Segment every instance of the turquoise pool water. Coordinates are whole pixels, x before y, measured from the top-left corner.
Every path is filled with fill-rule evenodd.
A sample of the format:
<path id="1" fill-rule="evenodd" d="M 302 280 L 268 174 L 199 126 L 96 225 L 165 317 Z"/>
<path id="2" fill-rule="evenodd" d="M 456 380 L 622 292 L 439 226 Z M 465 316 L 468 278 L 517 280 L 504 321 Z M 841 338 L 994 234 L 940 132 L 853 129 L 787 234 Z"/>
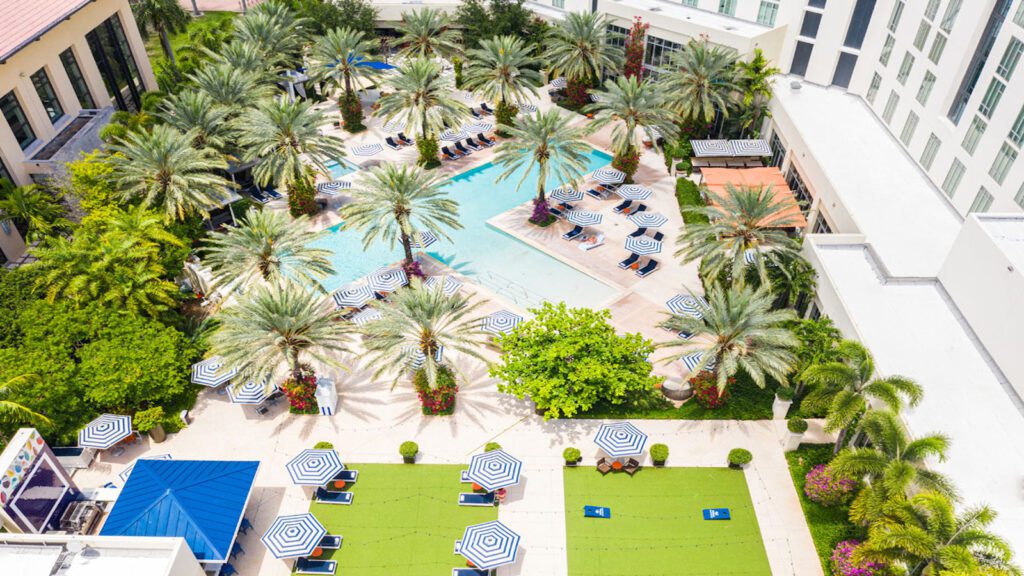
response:
<path id="1" fill-rule="evenodd" d="M 524 307 L 535 306 L 546 300 L 553 302 L 564 301 L 571 305 L 598 307 L 616 293 L 615 289 L 488 225 L 486 221 L 531 199 L 536 189 L 536 173 L 529 174 L 518 192 L 515 187 L 521 175 L 514 175 L 503 182 L 495 182 L 502 169 L 489 163 L 453 177 L 446 185 L 448 191 L 459 204 L 460 221 L 465 228 L 448 232 L 453 241 L 440 240 L 424 251 L 475 282 Z M 381 267 L 400 260 L 402 255 L 401 246 L 390 249 L 379 243 L 363 248 L 361 234 L 343 229 L 339 225 L 330 229 L 328 234 L 314 242 L 314 246 L 333 251 L 332 263 L 337 273 L 325 282 L 326 289 L 334 290 L 347 283 L 363 277 Z M 588 171 L 609 164 L 611 157 L 597 150 L 589 153 Z"/>
<path id="2" fill-rule="evenodd" d="M 359 168 L 348 161 L 342 160 L 339 162 L 332 160 L 328 160 L 325 164 L 331 174 L 332 180 L 336 180 L 344 176 L 353 173 Z"/>

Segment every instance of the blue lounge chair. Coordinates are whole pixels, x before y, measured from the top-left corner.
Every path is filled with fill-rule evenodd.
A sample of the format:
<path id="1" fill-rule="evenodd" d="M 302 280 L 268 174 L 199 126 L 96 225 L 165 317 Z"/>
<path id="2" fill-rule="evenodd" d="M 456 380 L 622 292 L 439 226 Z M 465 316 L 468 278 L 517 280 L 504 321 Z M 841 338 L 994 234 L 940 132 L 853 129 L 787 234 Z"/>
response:
<path id="1" fill-rule="evenodd" d="M 278 200 L 283 198 L 283 195 L 274 188 L 270 186 L 264 187 L 264 192 L 268 195 L 273 199 Z"/>
<path id="2" fill-rule="evenodd" d="M 478 119 L 482 118 L 481 114 L 474 108 L 471 107 L 470 110 L 471 115 L 475 118 Z"/>
<path id="3" fill-rule="evenodd" d="M 631 210 L 628 212 L 630 215 L 645 211 L 649 208 L 646 205 L 641 203 L 635 209 Z"/>
<path id="4" fill-rule="evenodd" d="M 332 480 L 335 481 L 343 481 L 347 483 L 352 483 L 357 481 L 359 472 L 356 470 L 352 470 L 346 469 L 338 473 Z"/>
<path id="5" fill-rule="evenodd" d="M 638 237 L 643 235 L 647 233 L 647 228 L 637 228 L 637 230 L 629 234 L 630 237 Z"/>
<path id="6" fill-rule="evenodd" d="M 657 269 L 659 265 L 658 261 L 651 259 L 644 266 L 636 270 L 636 275 L 642 278 L 645 277 Z"/>
<path id="7" fill-rule="evenodd" d="M 632 205 L 633 200 L 626 200 L 621 203 L 613 208 L 614 213 L 621 213 L 627 209 Z"/>
<path id="8" fill-rule="evenodd" d="M 712 508 L 712 509 L 703 509 L 703 516 L 704 520 L 730 520 L 731 518 L 729 508 Z"/>
<path id="9" fill-rule="evenodd" d="M 315 497 L 316 502 L 327 504 L 338 504 L 349 505 L 352 503 L 354 495 L 350 492 L 336 492 L 325 490 L 322 488 L 318 488 Z"/>
<path id="10" fill-rule="evenodd" d="M 468 155 L 472 152 L 464 146 L 463 146 L 461 142 L 456 142 L 454 145 L 455 149 L 459 152 L 464 155 Z"/>
<path id="11" fill-rule="evenodd" d="M 480 145 L 475 142 L 472 138 L 466 138 L 464 141 L 464 145 L 470 149 L 477 151 L 482 149 Z"/>
<path id="12" fill-rule="evenodd" d="M 561 210 L 566 211 L 570 211 L 575 209 L 574 205 L 570 204 L 566 202 L 561 202 L 558 206 Z"/>
<path id="13" fill-rule="evenodd" d="M 573 229 L 566 233 L 561 236 L 565 240 L 570 240 L 570 241 L 575 239 L 583 233 L 583 226 L 576 225 Z"/>
<path id="14" fill-rule="evenodd" d="M 482 133 L 477 133 L 477 140 L 482 144 L 489 147 L 493 146 L 495 143 L 495 141 L 488 138 Z"/>
<path id="15" fill-rule="evenodd" d="M 314 560 L 306 558 L 300 558 L 296 560 L 295 569 L 295 573 L 300 574 L 332 575 L 336 573 L 337 561 Z"/>
<path id="16" fill-rule="evenodd" d="M 587 194 L 597 199 L 602 200 L 606 198 L 606 195 L 597 189 L 592 188 L 587 190 Z"/>
<path id="17" fill-rule="evenodd" d="M 656 232 L 653 237 L 654 240 L 659 242 L 663 240 L 664 236 L 665 235 L 661 232 Z"/>
<path id="18" fill-rule="evenodd" d="M 231 549 L 229 558 L 233 559 L 234 558 L 239 555 L 245 555 L 246 552 L 239 542 L 235 541 Z"/>
<path id="19" fill-rule="evenodd" d="M 398 140 L 404 145 L 410 145 L 414 144 L 414 140 L 406 136 L 403 132 L 399 132 L 397 136 Z"/>
<path id="20" fill-rule="evenodd" d="M 474 493 L 459 493 L 459 506 L 470 506 L 483 507 L 495 505 L 495 494 L 493 493 L 480 494 Z"/>
<path id="21" fill-rule="evenodd" d="M 494 110 L 489 107 L 487 103 L 480 103 L 480 107 L 482 111 L 489 115 L 494 113 Z"/>
<path id="22" fill-rule="evenodd" d="M 219 576 L 234 576 L 238 574 L 237 570 L 235 569 L 233 565 L 229 563 L 225 563 L 221 568 L 219 572 Z"/>
<path id="23" fill-rule="evenodd" d="M 460 554 L 462 542 L 462 540 L 456 540 L 454 544 L 454 549 L 453 554 Z"/>
<path id="24" fill-rule="evenodd" d="M 460 156 L 454 153 L 446 146 L 441 148 L 441 153 L 449 160 L 454 160 L 459 158 Z"/>
<path id="25" fill-rule="evenodd" d="M 385 141 L 386 145 L 391 148 L 395 150 L 398 150 L 402 147 L 394 141 L 393 137 L 389 136 L 385 139 Z"/>
<path id="26" fill-rule="evenodd" d="M 489 576 L 489 571 L 469 568 L 452 568 L 452 576 Z"/>
<path id="27" fill-rule="evenodd" d="M 467 470 L 462 470 L 460 473 L 460 479 L 461 483 L 469 483 L 473 482 L 469 479 L 469 471 Z"/>
<path id="28" fill-rule="evenodd" d="M 556 217 L 556 218 L 563 219 L 565 218 L 565 214 L 560 210 L 558 208 L 551 206 L 553 207 L 549 207 L 549 213 Z"/>
<path id="29" fill-rule="evenodd" d="M 246 534 L 249 530 L 253 529 L 251 522 L 247 518 L 243 517 L 240 527 L 241 534 Z"/>
<path id="30" fill-rule="evenodd" d="M 318 545 L 319 548 L 327 550 L 335 550 L 340 549 L 342 542 L 342 536 L 328 534 L 322 538 Z"/>
<path id="31" fill-rule="evenodd" d="M 692 333 L 684 331 L 680 331 L 679 333 L 678 331 L 677 337 L 684 340 L 688 340 L 692 339 L 693 335 Z"/>
<path id="32" fill-rule="evenodd" d="M 268 202 L 272 199 L 257 187 L 253 187 L 249 192 L 249 195 L 257 202 L 263 204 Z"/>
<path id="33" fill-rule="evenodd" d="M 631 255 L 619 263 L 619 267 L 623 269 L 627 269 L 639 260 L 640 256 L 632 252 Z"/>

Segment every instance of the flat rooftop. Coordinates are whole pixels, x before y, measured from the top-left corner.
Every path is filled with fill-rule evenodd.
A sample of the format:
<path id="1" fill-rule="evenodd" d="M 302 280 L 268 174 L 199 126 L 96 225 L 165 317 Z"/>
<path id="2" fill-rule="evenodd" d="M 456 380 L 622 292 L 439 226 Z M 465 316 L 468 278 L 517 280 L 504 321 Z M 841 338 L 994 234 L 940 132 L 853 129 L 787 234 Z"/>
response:
<path id="1" fill-rule="evenodd" d="M 1024 215 L 1018 216 L 1001 215 L 997 217 L 978 214 L 978 220 L 984 230 L 996 243 L 1014 266 L 1020 271 L 1024 271 Z"/>
<path id="2" fill-rule="evenodd" d="M 674 19 L 684 21 L 700 27 L 723 31 L 740 36 L 749 37 L 757 36 L 772 29 L 768 26 L 719 13 L 683 5 L 679 2 L 674 2 L 666 0 L 600 0 L 599 11 L 614 11 L 613 7 L 618 4 L 636 9 L 663 13 Z M 664 27 L 664 23 L 655 22 L 651 25 Z"/>
<path id="3" fill-rule="evenodd" d="M 94 0 L 0 0 L 0 60 L 1 64 L 19 50 Z"/>
<path id="4" fill-rule="evenodd" d="M 961 227 L 962 219 L 860 98 L 837 88 L 827 88 L 803 82 L 797 91 L 790 86 L 795 78 L 783 76 L 775 82 L 774 115 L 788 117 L 811 152 L 803 161 L 817 164 L 857 226 L 878 253 L 884 265 L 895 277 L 933 277 L 937 275 Z"/>
<path id="5" fill-rule="evenodd" d="M 62 546 L 23 544 L 0 544 L 0 574 L 26 576 L 50 576 L 63 567 L 62 576 L 108 576 L 121 574 L 160 575 L 168 573 L 173 557 L 171 549 L 124 548 L 113 547 L 91 548 L 76 554 L 65 554 Z"/>
<path id="6" fill-rule="evenodd" d="M 904 419 L 915 436 L 940 431 L 953 439 L 948 461 L 929 465 L 949 476 L 961 490 L 965 505 L 986 503 L 999 513 L 994 530 L 1007 539 L 1018 553 L 1024 553 L 1024 443 L 1024 407 L 937 281 L 886 280 L 864 244 L 824 245 L 814 243 L 814 252 L 854 324 L 861 341 L 874 353 L 879 374 L 911 377 L 925 388 L 924 400 L 918 407 L 904 410 Z"/>

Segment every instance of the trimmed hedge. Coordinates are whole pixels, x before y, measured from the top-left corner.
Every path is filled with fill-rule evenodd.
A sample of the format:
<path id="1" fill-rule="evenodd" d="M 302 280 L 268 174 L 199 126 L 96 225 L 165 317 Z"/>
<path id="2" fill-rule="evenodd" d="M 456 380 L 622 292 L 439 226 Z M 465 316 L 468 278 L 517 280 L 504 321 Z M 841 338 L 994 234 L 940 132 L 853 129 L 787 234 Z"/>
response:
<path id="1" fill-rule="evenodd" d="M 708 219 L 706 215 L 697 213 L 692 213 L 682 210 L 688 207 L 700 207 L 707 206 L 696 183 L 686 178 L 678 178 L 676 185 L 676 196 L 682 215 L 685 224 L 707 223 Z"/>

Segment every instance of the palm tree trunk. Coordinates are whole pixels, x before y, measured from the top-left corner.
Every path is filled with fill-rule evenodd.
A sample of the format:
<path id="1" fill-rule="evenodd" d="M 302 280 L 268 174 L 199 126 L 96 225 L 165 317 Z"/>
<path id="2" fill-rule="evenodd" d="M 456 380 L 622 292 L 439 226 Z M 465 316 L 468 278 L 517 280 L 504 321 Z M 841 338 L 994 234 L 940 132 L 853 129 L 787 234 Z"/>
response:
<path id="1" fill-rule="evenodd" d="M 246 0 L 241 0 L 241 5 L 242 13 L 243 15 L 247 13 L 247 4 Z"/>
<path id="2" fill-rule="evenodd" d="M 176 61 L 173 49 L 170 43 L 166 29 L 161 26 L 159 29 L 159 33 L 162 49 L 172 65 L 172 66 L 176 67 Z"/>
<path id="3" fill-rule="evenodd" d="M 197 5 L 197 1 L 195 0 L 191 0 L 191 2 L 193 10 L 193 15 L 197 17 L 202 15 Z"/>
<path id="4" fill-rule="evenodd" d="M 834 448 L 834 454 L 838 454 L 843 447 L 844 446 L 846 437 L 849 431 L 849 427 L 845 427 L 839 432 Z"/>
<path id="5" fill-rule="evenodd" d="M 546 182 L 542 176 L 538 178 L 537 202 L 542 203 L 546 202 L 546 194 L 545 196 Z M 547 160 L 538 160 L 538 166 L 540 175 L 546 174 L 546 164 Z"/>
<path id="6" fill-rule="evenodd" d="M 411 265 L 413 261 L 413 256 L 411 246 L 411 238 L 406 234 L 403 231 L 400 238 L 403 248 L 405 255 L 405 266 L 407 267 Z"/>
<path id="7" fill-rule="evenodd" d="M 350 97 L 352 93 L 351 80 L 350 75 L 347 71 L 343 74 L 344 78 L 344 88 L 346 96 Z"/>
<path id="8" fill-rule="evenodd" d="M 302 374 L 301 363 L 300 365 L 298 351 L 294 350 L 289 354 L 292 358 L 292 377 L 297 384 L 301 380 Z"/>

